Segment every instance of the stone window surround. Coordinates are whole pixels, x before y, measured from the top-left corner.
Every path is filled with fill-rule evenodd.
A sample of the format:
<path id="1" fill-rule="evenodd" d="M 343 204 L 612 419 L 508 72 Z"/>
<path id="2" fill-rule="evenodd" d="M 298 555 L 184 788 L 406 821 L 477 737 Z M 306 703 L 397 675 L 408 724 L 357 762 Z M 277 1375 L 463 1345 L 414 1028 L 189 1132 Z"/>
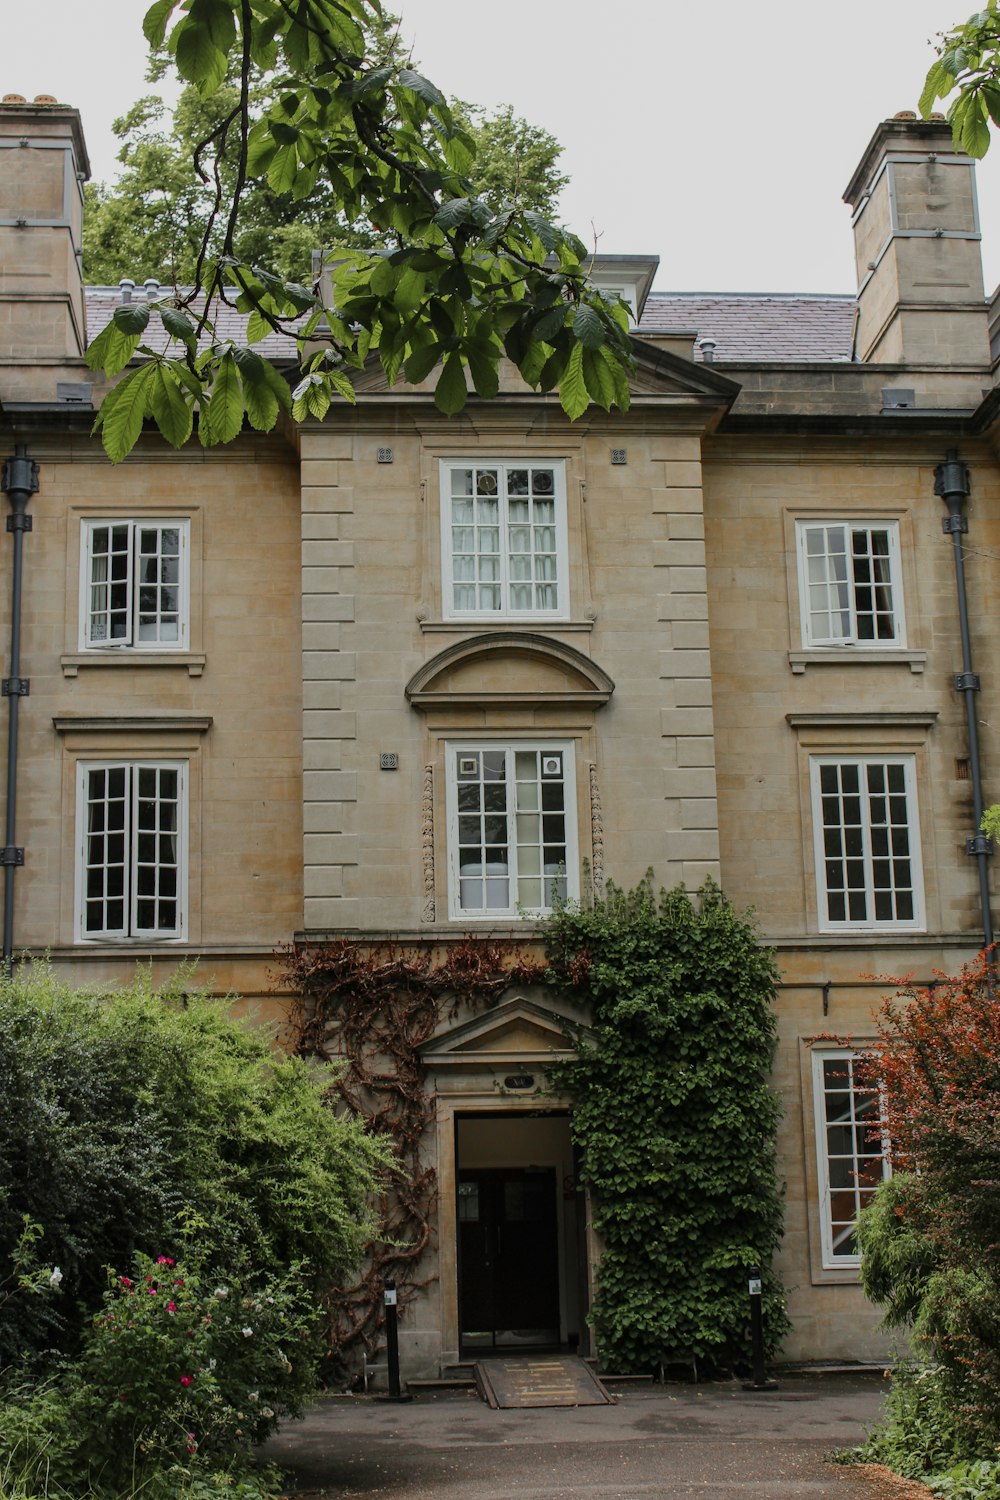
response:
<path id="1" fill-rule="evenodd" d="M 127 950 L 154 953 L 179 951 L 201 942 L 201 806 L 203 773 L 202 756 L 203 742 L 212 725 L 212 716 L 185 713 L 162 714 L 110 715 L 65 714 L 53 717 L 53 726 L 62 743 L 63 758 L 61 827 L 63 831 L 60 889 L 60 929 L 63 945 L 117 953 Z M 113 763 L 184 763 L 187 783 L 185 924 L 182 937 L 158 938 L 149 934 L 132 938 L 80 938 L 78 792 L 81 766 Z"/>
<path id="2" fill-rule="evenodd" d="M 920 602 L 915 571 L 912 515 L 905 506 L 850 508 L 796 506 L 785 508 L 782 515 L 785 552 L 788 565 L 786 570 L 790 647 L 788 655 L 790 670 L 797 676 L 814 667 L 854 665 L 860 667 L 908 667 L 912 674 L 922 674 L 926 668 L 927 651 L 919 647 L 919 619 L 915 619 L 915 604 Z M 905 643 L 878 642 L 868 645 L 847 644 L 843 645 L 810 646 L 805 633 L 799 534 L 804 526 L 822 523 L 872 526 L 882 523 L 895 529 L 897 542 L 893 581 L 901 617 L 905 619 Z"/>
<path id="3" fill-rule="evenodd" d="M 578 900 L 580 896 L 580 877 L 579 806 L 577 786 L 578 743 L 561 735 L 530 737 L 508 734 L 502 736 L 483 734 L 444 739 L 442 747 L 444 755 L 447 833 L 446 840 L 449 920 L 455 922 L 508 922 L 519 919 L 520 912 L 515 898 L 505 909 L 462 908 L 459 894 L 457 776 L 458 758 L 464 750 L 473 753 L 485 750 L 504 751 L 507 759 L 507 787 L 511 788 L 512 757 L 518 751 L 550 751 L 561 756 L 566 855 L 566 891 L 570 900 Z M 509 796 L 507 811 L 509 846 L 512 852 L 510 879 L 516 895 L 517 866 L 516 810 Z"/>
<path id="4" fill-rule="evenodd" d="M 208 659 L 202 648 L 203 616 L 202 505 L 195 503 L 98 505 L 89 503 L 70 505 L 67 514 L 67 534 L 65 592 L 66 603 L 64 639 L 67 645 L 59 660 L 64 678 L 75 678 L 81 669 L 100 668 L 184 668 L 192 678 L 202 676 Z M 125 521 L 145 522 L 184 521 L 188 534 L 187 602 L 188 632 L 186 647 L 171 648 L 115 647 L 83 647 L 82 620 L 87 576 L 87 532 L 94 523 Z M 79 546 L 72 546 L 74 531 L 79 533 Z"/>

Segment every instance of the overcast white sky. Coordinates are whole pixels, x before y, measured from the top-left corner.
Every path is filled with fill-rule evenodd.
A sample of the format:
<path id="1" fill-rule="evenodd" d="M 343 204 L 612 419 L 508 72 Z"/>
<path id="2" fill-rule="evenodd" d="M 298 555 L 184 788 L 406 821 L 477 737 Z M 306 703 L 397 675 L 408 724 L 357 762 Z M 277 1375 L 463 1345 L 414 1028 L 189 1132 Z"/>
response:
<path id="1" fill-rule="evenodd" d="M 562 217 L 588 241 L 595 229 L 604 252 L 659 254 L 658 290 L 854 291 L 850 214 L 840 197 L 878 120 L 915 104 L 932 52 L 929 38 L 972 10 L 971 0 L 837 0 L 836 5 L 786 0 L 547 0 L 394 0 L 421 67 L 443 90 L 489 107 L 507 103 L 564 143 L 563 168 L 573 179 L 562 200 Z M 96 177 L 109 178 L 115 169 L 111 120 L 146 90 L 141 20 L 148 0 L 11 0 L 0 58 L 0 92 L 50 93 L 80 108 Z M 979 172 L 987 291 L 1000 279 L 1000 137 Z"/>

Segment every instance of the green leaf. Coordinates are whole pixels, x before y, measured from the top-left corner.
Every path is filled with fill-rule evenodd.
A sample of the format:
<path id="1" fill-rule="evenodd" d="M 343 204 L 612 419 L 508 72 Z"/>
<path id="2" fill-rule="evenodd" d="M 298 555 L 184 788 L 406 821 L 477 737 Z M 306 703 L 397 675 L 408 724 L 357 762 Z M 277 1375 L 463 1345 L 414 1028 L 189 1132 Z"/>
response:
<path id="1" fill-rule="evenodd" d="M 463 409 L 467 401 L 468 393 L 463 363 L 457 351 L 453 351 L 446 356 L 435 391 L 435 403 L 439 409 L 447 415 L 454 415 Z"/>
<path id="2" fill-rule="evenodd" d="M 110 376 L 118 374 L 129 362 L 140 341 L 141 334 L 125 335 L 112 319 L 89 346 L 86 355 L 87 365 L 92 369 L 100 369 Z"/>
<path id="3" fill-rule="evenodd" d="M 126 335 L 140 335 L 145 329 L 149 320 L 149 307 L 147 303 L 136 303 L 121 304 L 114 309 L 113 320 L 116 328 Z"/>
<path id="4" fill-rule="evenodd" d="M 604 327 L 597 312 L 588 303 L 581 303 L 576 307 L 572 326 L 573 336 L 588 350 L 598 349 L 604 343 L 605 337 Z"/>
<path id="5" fill-rule="evenodd" d="M 928 71 L 918 105 L 921 115 L 925 118 L 932 112 L 938 99 L 946 96 L 955 85 L 955 79 L 939 62 L 935 62 Z"/>
<path id="6" fill-rule="evenodd" d="M 143 32 L 151 48 L 155 50 L 161 48 L 165 38 L 166 26 L 178 0 L 155 0 L 145 14 L 142 25 Z"/>
<path id="7" fill-rule="evenodd" d="M 585 413 L 590 403 L 590 399 L 583 373 L 583 356 L 584 350 L 582 344 L 576 343 L 573 347 L 559 386 L 560 403 L 567 416 L 574 421 Z"/>
<path id="8" fill-rule="evenodd" d="M 474 347 L 468 346 L 465 351 L 476 392 L 481 398 L 490 399 L 496 396 L 499 390 L 499 376 L 496 363 Z"/>
<path id="9" fill-rule="evenodd" d="M 260 431 L 271 431 L 277 420 L 279 409 L 278 398 L 266 379 L 263 359 L 250 349 L 235 348 L 232 353 L 242 381 L 244 402 L 247 418 L 254 429 Z"/>
<path id="10" fill-rule="evenodd" d="M 293 190 L 299 165 L 297 152 L 294 146 L 284 145 L 277 148 L 266 172 L 266 181 L 275 193 L 287 193 Z"/>
<path id="11" fill-rule="evenodd" d="M 961 125 L 961 145 L 968 155 L 974 158 L 979 158 L 985 155 L 990 146 L 990 133 L 985 103 L 978 92 L 966 97 L 966 107 Z"/>
<path id="12" fill-rule="evenodd" d="M 169 307 L 161 307 L 159 313 L 164 327 L 171 336 L 178 339 L 188 347 L 193 349 L 196 345 L 195 325 L 185 313 L 178 309 Z"/>
<path id="13" fill-rule="evenodd" d="M 405 377 L 408 382 L 415 385 L 426 379 L 441 357 L 443 352 L 442 345 L 436 341 L 414 349 L 405 361 L 404 368 Z"/>
<path id="14" fill-rule="evenodd" d="M 141 434 L 144 420 L 149 413 L 150 389 L 156 373 L 156 365 L 150 363 L 125 376 L 105 398 L 97 417 L 94 430 L 100 427 L 105 451 L 113 463 L 120 463 L 132 450 Z"/>
<path id="15" fill-rule="evenodd" d="M 387 256 L 378 260 L 370 276 L 369 285 L 372 292 L 379 297 L 385 297 L 391 293 L 401 273 L 401 267 L 393 263 L 393 261 Z"/>
<path id="16" fill-rule="evenodd" d="M 219 361 L 209 397 L 203 402 L 199 434 L 204 445 L 209 446 L 231 442 L 242 430 L 244 411 L 244 402 L 236 363 L 232 352 L 225 352 Z"/>
<path id="17" fill-rule="evenodd" d="M 329 378 L 338 393 L 351 405 L 355 405 L 357 401 L 357 394 L 349 377 L 343 370 L 334 369 L 329 372 Z"/>
<path id="18" fill-rule="evenodd" d="M 408 88 L 430 106 L 439 106 L 445 104 L 445 97 L 436 86 L 422 75 L 409 68 L 403 68 L 398 75 L 398 83 L 402 86 Z"/>
<path id="19" fill-rule="evenodd" d="M 563 234 L 539 213 L 533 210 L 526 210 L 523 215 L 525 222 L 542 245 L 544 249 L 550 252 L 555 251 L 563 240 Z"/>
<path id="20" fill-rule="evenodd" d="M 456 228 L 472 219 L 472 200 L 467 197 L 452 198 L 447 202 L 435 213 L 433 222 L 443 229 L 447 230 Z"/>
<path id="21" fill-rule="evenodd" d="M 163 437 L 175 448 L 181 448 L 188 440 L 191 435 L 193 424 L 192 406 L 186 401 L 174 374 L 170 369 L 157 362 L 154 367 L 156 374 L 150 382 L 150 413 Z"/>
<path id="22" fill-rule="evenodd" d="M 601 350 L 592 350 L 584 347 L 582 366 L 587 391 L 592 400 L 608 411 L 615 402 L 616 390 L 615 383 Z"/>
<path id="23" fill-rule="evenodd" d="M 187 18 L 178 23 L 175 33 L 177 39 L 175 56 L 178 71 L 184 79 L 197 85 L 203 95 L 213 91 L 225 76 L 227 57 L 215 44 L 209 27 L 198 20 Z"/>

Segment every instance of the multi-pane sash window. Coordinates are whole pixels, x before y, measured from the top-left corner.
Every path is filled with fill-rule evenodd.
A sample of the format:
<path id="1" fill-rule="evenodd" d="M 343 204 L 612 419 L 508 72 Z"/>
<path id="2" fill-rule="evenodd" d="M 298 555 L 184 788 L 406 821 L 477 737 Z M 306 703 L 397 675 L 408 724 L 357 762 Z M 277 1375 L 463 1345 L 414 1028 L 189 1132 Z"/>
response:
<path id="1" fill-rule="evenodd" d="M 857 1058 L 848 1051 L 813 1053 L 813 1075 L 816 1110 L 817 1153 L 821 1199 L 821 1220 L 824 1267 L 857 1266 L 859 1257 L 855 1228 L 858 1216 L 890 1170 L 877 1091 L 857 1076 Z"/>
<path id="2" fill-rule="evenodd" d="M 444 577 L 444 612 L 449 616 L 565 618 L 567 611 L 566 516 L 564 474 L 562 463 L 539 464 L 523 462 L 446 463 L 442 465 Z"/>
<path id="3" fill-rule="evenodd" d="M 187 642 L 187 563 L 189 522 L 181 520 L 134 521 L 88 521 L 84 528 L 84 573 L 82 593 L 83 643 L 86 648 L 184 649 Z"/>
<path id="4" fill-rule="evenodd" d="M 893 521 L 868 524 L 833 522 L 811 523 L 799 522 L 798 531 L 801 606 L 804 644 L 811 647 L 850 646 L 873 648 L 904 645 L 901 584 L 899 575 L 898 526 Z"/>
<path id="5" fill-rule="evenodd" d="M 448 746 L 449 855 L 452 917 L 504 917 L 549 910 L 557 900 L 577 894 L 573 756 L 567 743 L 502 746 Z"/>
<path id="6" fill-rule="evenodd" d="M 920 927 L 921 920 L 920 858 L 912 760 L 907 757 L 889 759 L 861 757 L 848 760 L 814 759 L 812 769 L 821 925 L 828 927 Z"/>
<path id="7" fill-rule="evenodd" d="M 186 766 L 182 763 L 118 762 L 80 765 L 78 793 L 79 867 L 78 935 L 82 940 L 139 938 L 174 939 L 184 936 L 184 837 L 186 826 Z"/>

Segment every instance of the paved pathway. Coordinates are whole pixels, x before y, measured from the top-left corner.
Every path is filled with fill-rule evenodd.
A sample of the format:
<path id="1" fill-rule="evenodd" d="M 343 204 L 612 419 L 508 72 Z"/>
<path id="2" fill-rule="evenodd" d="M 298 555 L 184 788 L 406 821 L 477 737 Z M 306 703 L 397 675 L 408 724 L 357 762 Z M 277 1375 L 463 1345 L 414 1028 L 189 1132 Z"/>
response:
<path id="1" fill-rule="evenodd" d="M 352 1397 L 328 1398 L 301 1423 L 290 1423 L 263 1451 L 293 1477 L 289 1492 L 334 1500 L 561 1500 L 794 1500 L 871 1500 L 871 1488 L 848 1469 L 824 1463 L 825 1454 L 856 1443 L 878 1414 L 883 1386 L 876 1376 L 786 1377 L 776 1393 L 745 1393 L 739 1385 L 626 1389 L 615 1406 L 554 1410 L 490 1410 L 470 1393 L 421 1396 L 406 1405 Z"/>

